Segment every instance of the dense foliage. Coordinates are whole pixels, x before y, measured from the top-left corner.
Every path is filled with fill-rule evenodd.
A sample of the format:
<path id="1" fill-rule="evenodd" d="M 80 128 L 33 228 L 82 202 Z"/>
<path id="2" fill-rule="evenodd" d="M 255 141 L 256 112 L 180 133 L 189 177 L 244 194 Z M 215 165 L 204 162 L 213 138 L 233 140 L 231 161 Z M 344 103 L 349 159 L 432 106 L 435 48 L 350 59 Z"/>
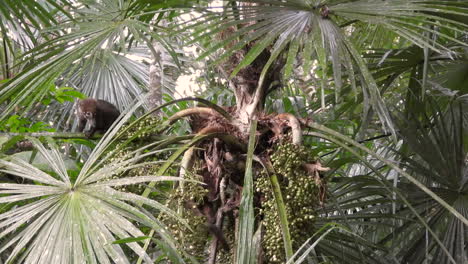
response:
<path id="1" fill-rule="evenodd" d="M 443 263 L 468 263 L 468 3 L 464 0 L 441 1 L 425 0 L 248 0 L 244 1 L 54 0 L 0 1 L 0 262 L 13 263 Z M 76 132 L 75 101 L 89 96 L 114 103 L 123 113 L 107 133 L 90 138 Z M 187 92 L 196 85 L 194 95 Z"/>

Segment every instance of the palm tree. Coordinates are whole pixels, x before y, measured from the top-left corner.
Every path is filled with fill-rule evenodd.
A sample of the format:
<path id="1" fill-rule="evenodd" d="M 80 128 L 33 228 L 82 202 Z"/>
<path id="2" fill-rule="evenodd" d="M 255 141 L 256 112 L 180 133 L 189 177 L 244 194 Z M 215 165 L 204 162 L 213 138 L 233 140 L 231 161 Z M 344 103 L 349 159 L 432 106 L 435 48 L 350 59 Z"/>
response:
<path id="1" fill-rule="evenodd" d="M 106 99 L 124 108 L 146 91 L 148 69 L 145 60 L 134 60 L 136 52 L 143 57 L 161 58 L 160 51 L 154 48 L 156 42 L 163 47 L 173 63 L 183 70 L 194 65 L 181 58 L 180 46 L 195 45 L 200 51 L 198 58 L 205 66 L 204 78 L 209 87 L 224 86 L 206 91 L 212 102 L 194 98 L 171 101 L 143 115 L 117 134 L 120 124 L 97 144 L 95 151 L 112 156 L 109 143 L 118 141 L 117 151 L 126 149 L 136 167 L 157 160 L 156 178 L 168 172 L 189 181 L 171 185 L 167 205 L 151 209 L 118 207 L 120 214 L 152 228 L 144 237 L 139 230 L 121 232 L 114 228 L 106 239 L 133 237 L 129 244 L 134 253 L 119 251 L 119 245 L 103 252 L 93 247 L 97 262 L 137 256 L 150 261 L 142 251 L 166 252 L 159 259 L 170 258 L 172 262 L 195 261 L 189 254 L 209 262 L 268 263 L 309 259 L 314 262 L 353 263 L 373 262 L 420 263 L 460 263 L 466 261 L 467 216 L 466 185 L 466 149 L 463 144 L 466 126 L 464 78 L 466 74 L 466 39 L 468 4 L 463 1 L 357 1 L 345 0 L 231 1 L 224 4 L 210 1 L 169 1 L 158 3 L 142 0 L 117 1 L 24 1 L 23 5 L 6 0 L 0 10 L 20 10 L 9 16 L 3 15 L 2 46 L 11 54 L 15 45 L 21 46 L 19 39 L 11 39 L 12 32 L 21 31 L 22 41 L 41 33 L 42 38 L 17 53 L 15 76 L 1 87 L 0 102 L 3 120 L 15 111 L 28 115 L 47 94 L 54 84 L 79 87 L 86 95 Z M 41 247 L 28 247 L 19 242 L 9 254 L 10 259 L 20 254 L 26 260 L 46 261 L 49 257 L 39 254 Z M 71 102 L 64 112 L 58 112 L 60 105 L 41 111 L 40 118 L 55 116 L 55 125 L 70 117 Z M 91 154 L 79 175 L 86 175 L 91 163 L 99 171 L 108 171 L 113 165 L 100 160 L 99 155 Z M 159 186 L 154 181 L 146 186 L 140 201 L 156 200 Z M 5 172 L 22 176 L 23 164 L 4 161 Z M 193 135 L 187 135 L 185 126 L 176 121 L 190 116 L 189 124 Z M 79 216 L 56 212 L 51 219 L 72 219 Z M 64 257 L 86 255 L 90 249 L 67 252 Z M 29 234 L 26 226 L 6 248 Z M 160 110 L 165 113 L 156 124 L 150 114 Z M 5 64 L 3 78 L 10 78 L 10 64 Z M 45 237 L 53 227 L 37 226 Z M 226 102 L 235 101 L 235 105 L 214 105 L 222 99 Z M 4 185 L 7 194 L 20 186 Z M 17 202 L 15 195 L 4 197 L 5 202 Z M 156 140 L 153 144 L 142 144 L 141 138 Z M 172 230 L 168 238 L 162 230 L 163 225 Z M 23 209 L 5 209 L 5 216 Z M 19 139 L 9 137 L 7 147 Z M 83 183 L 83 176 L 79 176 L 73 184 Z M 340 224 L 326 230 L 330 221 Z M 181 217 L 188 219 L 188 225 L 179 222 Z M 299 99 L 303 107 L 293 107 Z M 118 177 L 129 176 L 123 170 Z M 28 221 L 25 215 L 18 225 Z M 152 245 L 148 237 L 159 241 Z M 61 241 L 51 239 L 50 246 Z M 50 177 L 62 175 L 57 170 Z M 193 107 L 189 101 L 199 101 Z M 13 60 L 3 55 L 6 62 Z"/>

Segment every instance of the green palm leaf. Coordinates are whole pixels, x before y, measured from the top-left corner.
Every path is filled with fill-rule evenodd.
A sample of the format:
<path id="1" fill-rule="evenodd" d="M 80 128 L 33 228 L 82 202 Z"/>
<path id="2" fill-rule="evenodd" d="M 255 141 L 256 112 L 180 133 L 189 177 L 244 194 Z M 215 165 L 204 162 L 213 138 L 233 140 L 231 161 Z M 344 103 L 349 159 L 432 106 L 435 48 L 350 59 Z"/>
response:
<path id="1" fill-rule="evenodd" d="M 150 26 L 144 21 L 139 21 L 137 16 L 128 16 L 129 3 L 106 1 L 104 2 L 91 2 L 87 5 L 81 6 L 75 11 L 73 19 L 64 20 L 58 26 L 46 28 L 50 31 L 67 32 L 44 42 L 25 53 L 22 58 L 29 58 L 17 66 L 25 66 L 25 70 L 18 74 L 1 88 L 0 103 L 9 102 L 2 116 L 3 118 L 10 114 L 18 104 L 25 105 L 24 112 L 30 110 L 33 104 L 44 97 L 50 84 L 60 80 L 62 84 L 73 84 L 81 86 L 87 94 L 94 96 L 100 96 L 115 103 L 122 103 L 122 107 L 130 104 L 131 98 L 142 93 L 147 82 L 147 73 L 143 71 L 147 66 L 133 60 L 128 59 L 128 50 L 136 46 L 126 43 L 142 43 L 150 48 L 153 44 L 153 40 L 161 42 L 175 62 L 178 62 L 177 55 L 168 42 L 164 39 L 165 29 L 156 25 Z M 134 42 L 128 42 L 131 38 Z"/>
<path id="2" fill-rule="evenodd" d="M 428 186 L 439 196 L 452 206 L 466 218 L 468 215 L 466 209 L 468 205 L 468 201 L 465 194 L 468 187 L 466 183 L 467 171 L 466 154 L 464 147 L 463 106 L 458 102 L 454 102 L 448 106 L 446 111 L 442 111 L 433 102 L 432 116 L 421 119 L 412 117 L 410 121 L 402 118 L 400 128 L 404 142 L 409 146 L 410 152 L 401 152 L 405 166 L 415 177 Z M 457 263 L 463 263 L 468 258 L 466 244 L 462 242 L 467 236 L 466 225 L 436 202 L 425 195 L 418 189 L 406 184 L 402 184 L 401 188 L 410 194 L 411 201 L 414 206 L 427 220 L 429 227 L 436 232 L 445 246 Z M 410 222 L 399 227 L 399 232 L 405 233 L 405 238 L 399 237 L 405 246 L 400 248 L 398 253 L 405 262 L 419 263 L 425 260 L 428 254 L 434 256 L 432 263 L 450 263 L 449 259 L 442 253 L 440 247 L 435 247 L 432 240 L 426 242 L 426 230 Z M 406 209 L 402 209 L 399 214 L 404 215 L 408 213 Z"/>
<path id="3" fill-rule="evenodd" d="M 53 141 L 49 139 L 47 148 L 38 139 L 30 138 L 50 167 L 50 171 L 43 171 L 18 158 L 0 160 L 1 171 L 13 175 L 27 179 L 38 184 L 14 184 L 6 183 L 0 184 L 0 191 L 6 195 L 0 198 L 0 203 L 20 203 L 17 207 L 0 215 L 1 238 L 9 237 L 0 248 L 0 253 L 10 249 L 8 261 L 43 263 L 130 263 L 130 259 L 120 244 L 113 244 L 113 242 L 120 239 L 141 237 L 145 235 L 135 223 L 140 223 L 153 229 L 164 243 L 164 247 L 172 248 L 172 252 L 177 252 L 175 240 L 165 231 L 166 226 L 141 207 L 143 205 L 173 217 L 185 225 L 183 220 L 178 218 L 177 214 L 158 202 L 141 195 L 121 191 L 115 187 L 150 182 L 182 180 L 174 177 L 143 175 L 136 177 L 124 177 L 113 179 L 114 174 L 147 165 L 147 163 L 135 164 L 135 157 L 131 155 L 109 162 L 109 155 L 104 152 L 112 142 L 112 138 L 123 124 L 140 105 L 138 103 L 124 115 L 105 136 L 96 147 L 85 164 L 76 180 L 70 179 L 62 157 Z M 131 242 L 126 244 L 135 254 L 147 262 L 152 261 L 138 242 Z M 178 256 L 179 262 L 183 263 L 182 257 Z"/>
<path id="4" fill-rule="evenodd" d="M 250 126 L 249 143 L 247 155 L 248 155 L 245 172 L 244 188 L 243 188 L 241 201 L 239 207 L 239 215 L 240 213 L 237 245 L 236 262 L 238 264 L 253 264 L 257 263 L 257 257 L 255 254 L 253 240 L 255 229 L 254 224 L 255 216 L 254 218 L 253 195 L 253 176 L 252 171 L 253 155 L 255 147 L 255 134 L 257 127 L 257 121 L 253 120 Z"/>
<path id="5" fill-rule="evenodd" d="M 467 25 L 456 20 L 447 19 L 444 15 L 451 14 L 459 16 L 466 16 L 467 4 L 460 2 L 449 4 L 445 1 L 372 1 L 331 1 L 325 4 L 318 0 L 314 4 L 307 1 L 261 1 L 251 0 L 233 10 L 226 9 L 220 24 L 211 13 L 198 18 L 206 23 L 204 34 L 201 30 L 196 31 L 194 40 L 199 40 L 235 26 L 239 29 L 226 38 L 207 47 L 201 58 L 207 57 L 237 39 L 215 62 L 224 61 L 228 56 L 250 44 L 250 50 L 232 73 L 233 76 L 242 68 L 248 65 L 266 49 L 271 52 L 270 60 L 265 64 L 264 73 L 283 50 L 286 54 L 285 78 L 291 74 L 292 65 L 300 66 L 298 62 L 294 63 L 297 54 L 301 54 L 305 65 L 309 68 L 311 60 L 318 59 L 321 70 L 325 72 L 328 64 L 332 64 L 334 84 L 338 95 L 343 83 L 343 77 L 348 76 L 346 82 L 354 86 L 359 85 L 363 88 L 365 108 L 372 106 L 379 116 L 383 124 L 394 131 L 393 123 L 380 95 L 379 87 L 371 74 L 355 43 L 348 40 L 349 32 L 338 27 L 337 21 L 360 21 L 373 24 L 404 37 L 414 44 L 440 52 L 447 49 L 439 42 L 429 41 L 425 34 L 430 33 L 445 41 L 449 40 L 465 46 L 464 42 L 445 33 L 445 29 L 462 34 L 466 31 Z M 444 28 L 437 32 L 433 27 Z M 187 26 L 188 29 L 200 24 L 196 24 Z"/>

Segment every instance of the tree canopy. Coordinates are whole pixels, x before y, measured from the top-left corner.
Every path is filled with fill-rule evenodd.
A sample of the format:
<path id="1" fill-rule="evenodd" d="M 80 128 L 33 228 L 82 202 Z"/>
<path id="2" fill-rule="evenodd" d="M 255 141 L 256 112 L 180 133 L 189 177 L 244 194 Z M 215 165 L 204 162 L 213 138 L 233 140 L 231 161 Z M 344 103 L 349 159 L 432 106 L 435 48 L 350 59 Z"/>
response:
<path id="1" fill-rule="evenodd" d="M 468 3 L 464 0 L 441 1 L 425 0 L 248 0 L 244 1 L 142 0 L 3 0 L 0 7 L 0 261 L 8 263 L 404 263 L 468 263 L 468 35 Z M 89 137 L 77 132 L 76 101 L 88 97 L 112 102 L 122 113 L 105 134 Z M 191 94 L 186 79 L 199 88 Z"/>

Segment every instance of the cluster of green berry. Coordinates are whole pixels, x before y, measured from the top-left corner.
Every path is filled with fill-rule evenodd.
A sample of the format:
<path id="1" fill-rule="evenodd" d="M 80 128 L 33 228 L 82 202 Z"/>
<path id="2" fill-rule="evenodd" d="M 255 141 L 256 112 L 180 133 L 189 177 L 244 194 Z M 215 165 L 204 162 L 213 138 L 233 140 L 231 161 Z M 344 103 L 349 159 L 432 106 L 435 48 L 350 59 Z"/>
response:
<path id="1" fill-rule="evenodd" d="M 178 246 L 191 256 L 201 260 L 206 257 L 205 251 L 207 250 L 207 240 L 209 240 L 208 234 L 205 226 L 206 222 L 206 217 L 194 214 L 184 214 L 184 218 L 187 222 L 190 228 L 176 221 L 172 218 L 168 217 L 164 217 L 163 221 L 167 223 L 167 226 L 176 241 Z"/>
<path id="2" fill-rule="evenodd" d="M 234 263 L 234 259 L 236 252 L 235 253 L 236 247 L 234 246 L 235 244 L 235 233 L 234 228 L 229 228 L 230 226 L 234 226 L 234 224 L 233 223 L 229 223 L 224 225 L 223 231 L 223 235 L 229 246 L 229 250 L 222 250 L 218 250 L 216 258 L 216 263 Z M 226 218 L 225 217 L 225 221 L 230 219 Z M 218 248 L 219 249 L 219 245 Z"/>
<path id="3" fill-rule="evenodd" d="M 318 205 L 318 188 L 315 184 L 312 178 L 302 166 L 302 164 L 313 162 L 313 156 L 302 146 L 298 146 L 291 143 L 281 143 L 270 157 L 273 165 L 274 170 L 279 182 L 284 202 L 292 240 L 294 249 L 300 247 L 305 240 L 313 235 L 314 230 L 313 226 L 316 215 L 316 209 Z M 270 182 L 269 176 L 264 170 L 255 181 L 255 191 L 261 195 L 261 208 L 258 210 L 263 218 L 262 222 L 264 226 L 263 247 L 268 263 L 281 263 L 285 262 L 285 254 L 281 227 L 276 203 Z"/>
<path id="4" fill-rule="evenodd" d="M 188 226 L 182 224 L 171 217 L 166 215 L 160 217 L 163 222 L 168 226 L 171 233 L 178 242 L 179 246 L 186 252 L 193 257 L 200 259 L 205 258 L 208 247 L 209 235 L 206 226 L 207 221 L 206 217 L 194 212 L 207 194 L 208 190 L 204 188 L 199 183 L 186 181 L 188 182 L 182 182 L 169 194 L 166 205 L 173 210 L 179 213 L 181 217 L 187 222 Z M 186 173 L 186 179 L 191 180 L 202 181 L 201 176 L 193 173 Z"/>
<path id="5" fill-rule="evenodd" d="M 124 177 L 126 178 L 139 176 L 156 175 L 156 174 L 160 167 L 160 164 L 156 163 L 152 163 L 150 162 L 159 159 L 156 156 L 146 157 L 144 161 L 140 162 L 146 162 L 145 164 L 141 164 L 141 166 L 131 166 L 133 162 L 130 164 L 125 161 L 133 158 L 137 155 L 140 155 L 135 153 L 135 149 L 139 149 L 140 145 L 136 143 L 132 142 L 125 147 L 123 147 L 122 143 L 118 143 L 112 148 L 108 154 L 111 156 L 104 164 L 106 166 L 110 166 L 111 169 L 108 170 L 110 174 L 105 180 L 118 179 Z M 142 194 L 146 187 L 146 183 L 139 184 L 118 186 L 114 188 L 117 190 L 127 192 L 131 192 L 137 194 Z M 133 168 L 125 170 L 121 169 L 124 167 L 128 167 L 129 166 Z"/>
<path id="6" fill-rule="evenodd" d="M 131 137 L 135 137 L 138 139 L 142 139 L 147 138 L 158 133 L 158 129 L 161 123 L 161 121 L 158 117 L 149 116 L 141 120 L 135 125 L 134 125 L 127 130 L 124 135 L 125 136 L 129 138 Z"/>

